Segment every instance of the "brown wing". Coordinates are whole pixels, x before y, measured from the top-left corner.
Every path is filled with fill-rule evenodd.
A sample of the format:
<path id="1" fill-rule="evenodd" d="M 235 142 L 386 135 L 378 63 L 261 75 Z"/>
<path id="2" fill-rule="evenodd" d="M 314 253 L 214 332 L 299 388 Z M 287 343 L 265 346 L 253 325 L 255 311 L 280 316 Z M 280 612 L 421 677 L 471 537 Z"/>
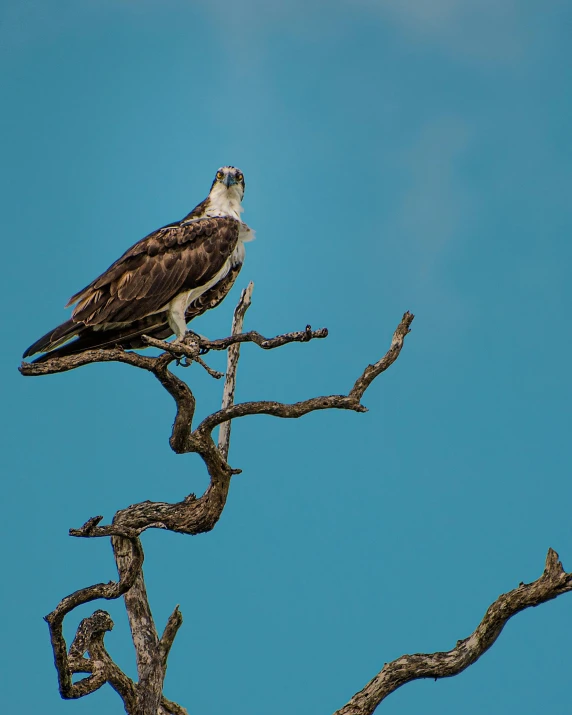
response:
<path id="1" fill-rule="evenodd" d="M 91 284 L 71 298 L 69 304 L 79 301 L 72 315 L 72 320 L 90 326 L 119 322 L 135 321 L 162 309 L 175 297 L 182 292 L 204 285 L 218 273 L 235 248 L 238 240 L 240 222 L 231 218 L 216 217 L 196 220 L 186 224 L 168 226 L 151 234 L 137 243 Z"/>
<path id="2" fill-rule="evenodd" d="M 192 302 L 188 307 L 185 314 L 185 319 L 187 323 L 201 315 L 208 310 L 213 309 L 221 303 L 230 291 L 235 282 L 242 267 L 242 263 L 234 265 L 226 276 L 207 291 Z"/>

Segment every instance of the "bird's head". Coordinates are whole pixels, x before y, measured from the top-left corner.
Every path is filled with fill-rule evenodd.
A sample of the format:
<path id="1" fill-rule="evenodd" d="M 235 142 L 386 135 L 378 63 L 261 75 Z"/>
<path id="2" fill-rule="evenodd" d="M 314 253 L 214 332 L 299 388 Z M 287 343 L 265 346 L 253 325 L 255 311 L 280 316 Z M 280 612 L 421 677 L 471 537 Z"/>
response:
<path id="1" fill-rule="evenodd" d="M 238 168 L 231 166 L 222 166 L 217 172 L 211 188 L 211 194 L 215 193 L 219 194 L 226 191 L 232 198 L 236 198 L 241 202 L 244 195 L 245 187 L 244 175 Z"/>

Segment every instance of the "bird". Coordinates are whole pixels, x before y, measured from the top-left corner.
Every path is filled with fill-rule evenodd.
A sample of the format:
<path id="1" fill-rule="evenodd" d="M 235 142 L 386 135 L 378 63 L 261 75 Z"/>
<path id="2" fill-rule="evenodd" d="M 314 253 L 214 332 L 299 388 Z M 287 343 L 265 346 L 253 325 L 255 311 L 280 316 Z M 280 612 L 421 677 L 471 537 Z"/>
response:
<path id="1" fill-rule="evenodd" d="M 119 347 L 134 349 L 146 347 L 142 335 L 163 339 L 175 334 L 174 344 L 183 342 L 188 334 L 187 323 L 220 303 L 231 289 L 241 269 L 245 256 L 245 243 L 254 239 L 254 231 L 240 219 L 245 188 L 244 173 L 234 166 L 223 166 L 217 171 L 208 196 L 181 220 L 157 229 L 133 245 L 103 273 L 84 288 L 72 296 L 65 307 L 76 304 L 70 319 L 50 331 L 33 343 L 23 354 L 24 358 L 40 353 L 45 353 L 33 362 L 80 353 L 89 349 Z"/>

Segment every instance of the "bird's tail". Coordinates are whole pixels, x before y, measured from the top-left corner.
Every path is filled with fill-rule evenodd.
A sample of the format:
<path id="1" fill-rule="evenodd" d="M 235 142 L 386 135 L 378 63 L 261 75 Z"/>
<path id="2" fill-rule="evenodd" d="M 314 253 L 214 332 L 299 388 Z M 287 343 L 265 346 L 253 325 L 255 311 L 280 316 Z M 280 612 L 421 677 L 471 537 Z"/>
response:
<path id="1" fill-rule="evenodd" d="M 148 316 L 130 325 L 103 330 L 95 330 L 88 326 L 79 326 L 76 332 L 77 338 L 65 344 L 63 338 L 57 345 L 52 343 L 50 347 L 42 344 L 45 336 L 27 350 L 23 357 L 33 354 L 32 349 L 36 352 L 42 351 L 46 353 L 35 359 L 34 363 L 43 362 L 55 357 L 63 357 L 80 353 L 92 349 L 107 349 L 117 347 L 121 347 L 125 349 L 136 349 L 148 347 L 141 338 L 144 333 L 163 340 L 173 334 L 166 318 L 166 312 L 152 316 Z"/>
<path id="2" fill-rule="evenodd" d="M 51 330 L 30 346 L 26 350 L 23 355 L 23 359 L 39 352 L 46 352 L 54 350 L 68 341 L 80 332 L 83 327 L 83 325 L 77 323 L 70 319 L 57 327 Z"/>

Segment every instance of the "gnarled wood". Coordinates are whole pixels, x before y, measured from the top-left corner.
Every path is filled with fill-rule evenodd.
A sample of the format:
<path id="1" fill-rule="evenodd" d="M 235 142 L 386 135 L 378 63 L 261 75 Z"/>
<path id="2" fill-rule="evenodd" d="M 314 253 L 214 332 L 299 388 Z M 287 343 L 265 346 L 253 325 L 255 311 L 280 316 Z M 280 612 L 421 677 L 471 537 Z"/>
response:
<path id="1" fill-rule="evenodd" d="M 189 715 L 183 707 L 165 698 L 162 691 L 170 649 L 183 620 L 177 605 L 159 638 L 149 605 L 142 571 L 143 553 L 139 537 L 147 529 L 160 528 L 191 535 L 208 531 L 214 527 L 224 509 L 231 478 L 241 470 L 231 468 L 227 461 L 232 419 L 258 414 L 295 419 L 316 410 L 337 409 L 367 412 L 361 401 L 370 384 L 398 358 L 414 317 L 406 312 L 395 331 L 388 351 L 375 363 L 365 368 L 348 393 L 311 398 L 294 404 L 266 401 L 233 403 L 240 344 L 251 341 L 265 350 L 327 336 L 327 330 L 313 331 L 309 326 L 303 331 L 288 333 L 268 339 L 254 331 L 242 333 L 242 323 L 250 302 L 252 287 L 251 283 L 242 295 L 235 311 L 231 337 L 213 341 L 192 335 L 192 344 L 179 346 L 150 338 L 147 343 L 166 350 L 157 357 L 147 357 L 118 348 L 95 350 L 21 366 L 22 375 L 34 376 L 57 373 L 95 362 L 118 361 L 151 372 L 175 400 L 176 413 L 169 444 L 177 454 L 193 452 L 201 455 L 210 477 L 210 484 L 201 498 L 191 494 L 178 503 L 142 502 L 118 511 L 109 525 L 101 525 L 102 516 L 91 517 L 80 529 L 70 529 L 70 535 L 82 538 L 111 537 L 120 581 L 84 588 L 64 598 L 53 612 L 47 616 L 61 695 L 65 698 L 82 698 L 108 682 L 120 696 L 129 715 Z M 447 652 L 405 655 L 388 664 L 335 715 L 369 715 L 394 690 L 415 679 L 452 677 L 475 662 L 497 639 L 507 621 L 520 610 L 538 605 L 572 590 L 572 574 L 565 573 L 555 551 L 549 550 L 544 573 L 538 580 L 501 596 L 490 606 L 476 631 Z M 134 682 L 119 669 L 105 649 L 103 636 L 114 626 L 108 614 L 100 609 L 80 623 L 68 652 L 62 630 L 64 617 L 76 607 L 98 598 L 114 599 L 124 597 L 137 658 L 138 682 Z M 188 363 L 197 361 L 211 374 L 215 374 L 199 357 L 198 353 L 229 348 L 227 373 L 221 409 L 206 418 L 193 430 L 195 399 L 189 386 L 169 370 L 170 364 L 184 356 Z M 75 683 L 71 680 L 74 673 L 87 673 L 87 677 Z M 220 425 L 218 445 L 213 440 L 212 431 Z"/>
<path id="2" fill-rule="evenodd" d="M 549 548 L 543 574 L 531 584 L 521 584 L 515 589 L 501 596 L 489 606 L 481 622 L 473 633 L 467 638 L 457 641 L 456 647 L 449 651 L 426 654 L 405 655 L 385 665 L 375 677 L 343 707 L 333 715 L 370 715 L 386 697 L 403 685 L 418 679 L 427 678 L 437 679 L 455 676 L 477 661 L 496 641 L 509 619 L 521 611 L 549 601 L 564 593 L 572 591 L 572 573 L 565 572 L 556 552 Z"/>

